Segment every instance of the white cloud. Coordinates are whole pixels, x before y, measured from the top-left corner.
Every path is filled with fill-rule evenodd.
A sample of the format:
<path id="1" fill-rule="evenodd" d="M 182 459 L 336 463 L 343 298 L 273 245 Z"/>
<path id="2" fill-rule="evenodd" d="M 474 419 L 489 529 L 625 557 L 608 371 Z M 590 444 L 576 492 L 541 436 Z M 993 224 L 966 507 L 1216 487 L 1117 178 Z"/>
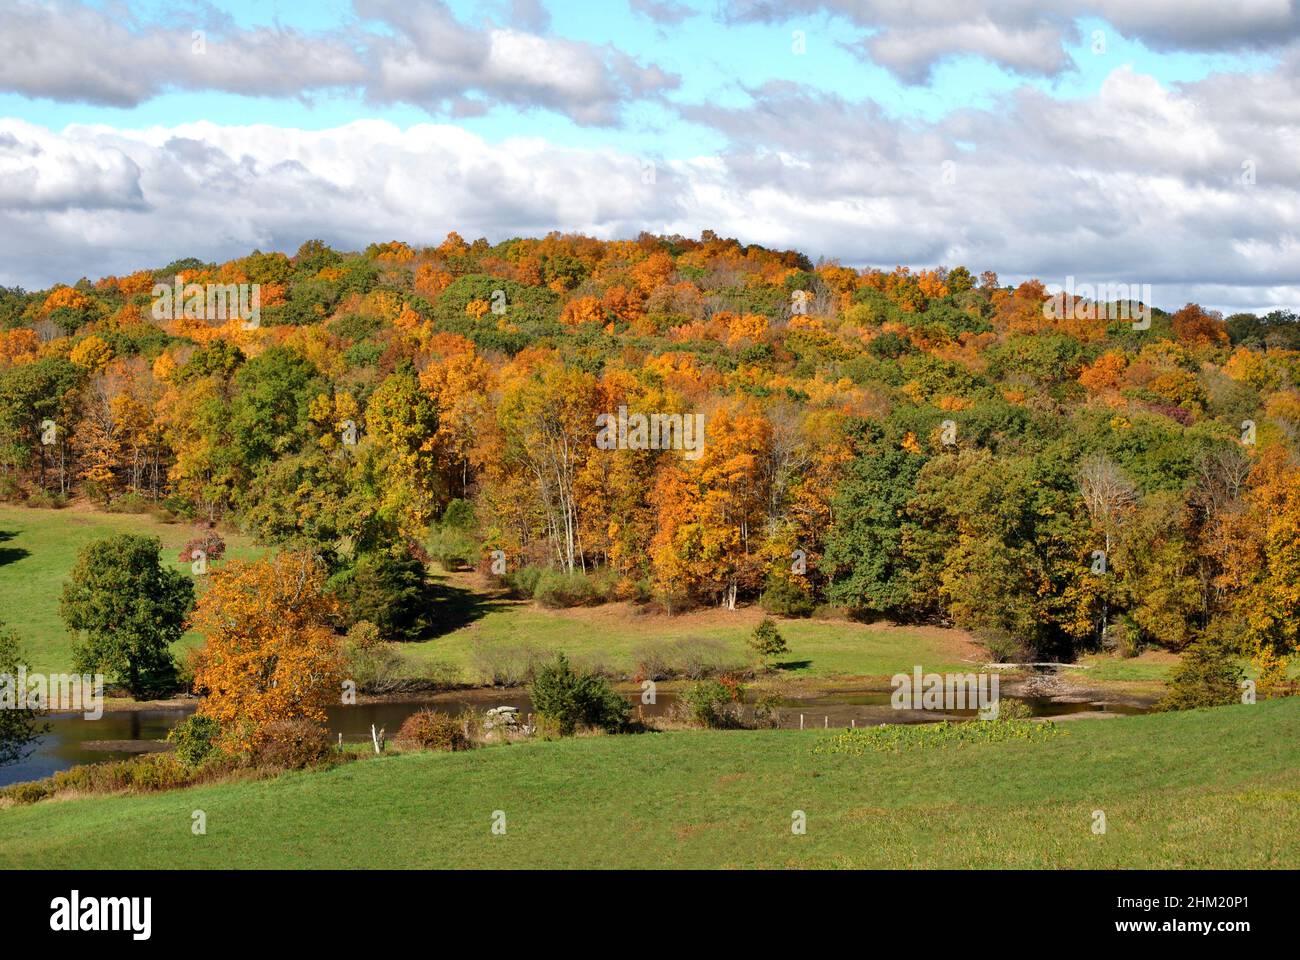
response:
<path id="1" fill-rule="evenodd" d="M 959 56 L 976 56 L 1023 75 L 1055 76 L 1073 66 L 1065 47 L 1081 39 L 1077 22 L 1082 18 L 1102 18 L 1122 35 L 1160 51 L 1191 50 L 1211 52 L 1277 49 L 1300 37 L 1300 13 L 1295 0 L 1241 0 L 1228 5 L 1219 0 L 943 0 L 721 0 L 722 17 L 733 22 L 783 22 L 817 13 L 840 17 L 867 32 L 848 47 L 911 83 L 926 83 L 935 65 Z"/>
<path id="2" fill-rule="evenodd" d="M 779 83 L 751 90 L 752 107 L 686 107 L 686 118 L 719 130 L 730 145 L 720 154 L 658 165 L 654 184 L 642 182 L 642 158 L 613 150 L 564 149 L 537 138 L 490 143 L 453 125 L 396 126 L 372 120 L 321 131 L 198 124 L 130 131 L 76 126 L 57 132 L 17 121 L 0 121 L 0 282 L 30 287 L 164 264 L 183 255 L 225 260 L 256 248 L 290 250 L 316 235 L 348 250 L 388 238 L 435 244 L 450 230 L 491 239 L 569 229 L 607 238 L 634 236 L 642 230 L 698 235 L 701 229 L 861 265 L 956 265 L 997 270 L 1004 279 L 1151 283 L 1159 305 L 1176 308 L 1189 299 L 1224 309 L 1300 304 L 1295 268 L 1300 222 L 1300 79 L 1290 53 L 1275 70 L 1255 75 L 1220 75 L 1170 88 L 1127 67 L 1114 71 L 1096 96 L 1062 102 L 1025 87 L 989 110 L 962 110 L 934 124 L 889 119 L 876 105 Z M 1254 183 L 1243 177 L 1242 162 L 1253 164 Z"/>
<path id="3" fill-rule="evenodd" d="M 212 90 L 253 96 L 296 97 L 331 90 L 358 90 L 372 103 L 408 102 L 435 114 L 470 115 L 495 104 L 554 110 L 582 124 L 615 125 L 626 102 L 654 96 L 677 85 L 677 78 L 613 48 L 542 35 L 548 17 L 538 2 L 515 1 L 510 18 L 524 28 L 470 27 L 458 21 L 444 3 L 401 0 L 356 0 L 354 6 L 361 22 L 333 31 L 309 34 L 287 28 L 242 28 L 215 14 L 168 13 L 163 20 L 143 21 L 69 0 L 13 0 L 6 5 L 0 39 L 0 89 L 29 96 L 130 108 L 170 90 Z"/>

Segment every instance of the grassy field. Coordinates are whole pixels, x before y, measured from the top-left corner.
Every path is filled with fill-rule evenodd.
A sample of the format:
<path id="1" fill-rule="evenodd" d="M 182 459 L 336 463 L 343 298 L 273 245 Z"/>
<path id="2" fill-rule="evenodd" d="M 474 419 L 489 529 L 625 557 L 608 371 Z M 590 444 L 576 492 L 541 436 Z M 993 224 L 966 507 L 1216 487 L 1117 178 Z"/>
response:
<path id="1" fill-rule="evenodd" d="M 271 781 L 213 786 L 148 796 L 85 798 L 0 810 L 0 867 L 342 867 L 786 867 L 1271 868 L 1300 866 L 1300 698 L 1185 713 L 1066 723 L 1064 735 L 1039 743 L 1016 741 L 855 756 L 814 754 L 827 732 L 680 732 L 525 743 L 456 754 L 410 754 L 356 762 L 327 772 L 290 774 Z M 791 835 L 794 810 L 806 812 L 807 835 Z M 206 813 L 207 835 L 191 835 L 191 814 Z M 506 835 L 491 834 L 493 811 L 506 816 Z M 1106 814 L 1105 835 L 1091 831 L 1096 809 Z"/>
<path id="2" fill-rule="evenodd" d="M 561 649 L 578 663 L 620 674 L 631 673 L 648 649 L 657 649 L 671 661 L 681 660 L 684 650 L 699 644 L 730 666 L 753 662 L 746 640 L 763 614 L 754 607 L 733 611 L 711 609 L 672 616 L 642 613 L 627 603 L 569 610 L 547 610 L 533 603 L 486 594 L 473 574 L 438 575 L 437 619 L 444 629 L 435 639 L 400 647 L 410 675 L 455 678 L 464 684 L 491 682 L 496 668 L 549 657 Z M 166 524 L 149 515 L 106 514 L 79 507 L 52 510 L 0 505 L 0 619 L 21 633 L 31 656 L 33 669 L 45 672 L 65 671 L 71 667 L 71 642 L 58 615 L 59 595 L 81 547 L 94 539 L 128 531 L 160 536 L 165 561 L 186 572 L 190 567 L 174 558 L 194 530 L 187 523 Z M 790 650 L 776 660 L 786 675 L 799 678 L 887 677 L 920 665 L 928 671 L 968 670 L 987 656 L 964 632 L 933 627 L 859 623 L 843 620 L 782 620 L 780 627 Z M 1172 653 L 1154 652 L 1130 660 L 1093 655 L 1079 661 L 1089 668 L 1069 671 L 1076 681 L 1090 685 L 1124 682 L 1158 686 L 1178 659 Z M 226 533 L 229 557 L 249 557 L 260 550 L 242 535 Z M 190 632 L 177 644 L 177 654 L 201 642 L 199 635 Z M 1291 672 L 1300 676 L 1300 657 Z"/>
<path id="3" fill-rule="evenodd" d="M 437 673 L 436 665 L 451 667 L 467 682 L 490 682 L 493 664 L 520 663 L 525 657 L 548 658 L 561 649 L 578 663 L 618 673 L 630 673 L 647 651 L 656 649 L 670 660 L 681 659 L 694 643 L 702 641 L 707 653 L 730 664 L 752 664 L 754 655 L 745 642 L 764 614 L 754 606 L 734 611 L 712 609 L 675 615 L 640 613 L 632 605 L 617 603 L 594 608 L 547 610 L 531 602 L 482 595 L 469 574 L 442 578 L 450 597 L 447 620 L 454 628 L 433 640 L 401 647 L 415 673 Z M 984 660 L 985 654 L 963 632 L 930 627 L 902 627 L 835 620 L 782 620 L 779 625 L 789 649 L 775 661 L 788 675 L 810 677 L 879 677 L 910 670 L 917 663 L 934 670 L 955 670 Z"/>
<path id="4" fill-rule="evenodd" d="M 72 507 L 60 510 L 38 509 L 0 504 L 0 620 L 20 634 L 28 651 L 33 669 L 42 672 L 67 671 L 71 665 L 71 641 L 59 616 L 59 597 L 81 547 L 93 540 L 122 533 L 135 533 L 157 536 L 161 539 L 163 561 L 188 574 L 191 566 L 176 559 L 182 545 L 194 535 L 191 524 L 166 524 L 151 516 L 103 513 Z M 248 556 L 254 550 L 245 537 L 227 534 L 227 557 Z M 201 642 L 199 634 L 189 633 L 175 647 L 178 652 Z"/>

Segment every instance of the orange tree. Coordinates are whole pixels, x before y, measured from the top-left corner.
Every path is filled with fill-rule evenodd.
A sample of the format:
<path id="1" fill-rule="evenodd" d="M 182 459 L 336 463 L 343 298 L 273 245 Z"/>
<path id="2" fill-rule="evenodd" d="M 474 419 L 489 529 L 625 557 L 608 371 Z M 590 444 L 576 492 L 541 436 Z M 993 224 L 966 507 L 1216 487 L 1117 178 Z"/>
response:
<path id="1" fill-rule="evenodd" d="M 326 707 L 338 694 L 341 671 L 339 644 L 328 622 L 336 612 L 336 601 L 324 591 L 326 570 L 311 553 L 288 552 L 250 562 L 232 561 L 226 569 L 214 575 L 194 614 L 194 626 L 207 637 L 207 644 L 199 651 L 195 673 L 195 690 L 206 693 L 198 712 L 220 722 L 225 738 L 238 750 L 255 749 L 267 740 L 266 726 L 276 720 L 301 719 L 323 723 Z"/>

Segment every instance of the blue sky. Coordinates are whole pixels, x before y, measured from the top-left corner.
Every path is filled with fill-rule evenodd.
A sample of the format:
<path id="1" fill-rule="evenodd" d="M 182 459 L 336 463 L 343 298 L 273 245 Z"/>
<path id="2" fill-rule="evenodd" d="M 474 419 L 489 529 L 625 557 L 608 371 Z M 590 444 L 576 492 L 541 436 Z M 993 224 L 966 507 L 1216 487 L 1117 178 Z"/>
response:
<path id="1" fill-rule="evenodd" d="M 1299 214 L 1296 116 L 1300 21 L 1294 0 L 1255 0 L 1226 14 L 1216 0 L 960 0 L 918 4 L 901 16 L 889 0 L 606 0 L 597 3 L 560 0 L 227 0 L 208 5 L 150 0 L 0 0 L 7 17 L 0 39 L 0 199 L 0 282 L 44 283 L 67 272 L 121 269 L 179 246 L 201 257 L 233 256 L 249 245 L 296 247 L 307 232 L 357 246 L 376 240 L 436 241 L 446 229 L 489 237 L 570 229 L 607 237 L 668 229 L 696 235 L 703 228 L 865 267 L 965 262 L 1012 277 L 1156 283 L 1176 297 L 1256 310 L 1294 302 Z M 208 48 L 200 59 L 187 48 L 192 29 L 204 29 Z M 937 173 L 945 163 L 961 167 L 951 184 Z M 649 160 L 659 175 L 647 186 L 640 171 Z M 660 22 L 641 11 L 678 8 Z M 1243 184 L 1244 164 L 1259 175 Z"/>
<path id="2" fill-rule="evenodd" d="M 874 99 L 890 116 L 932 121 L 963 107 L 995 108 L 999 97 L 1022 86 L 1032 86 L 1060 99 L 1095 95 L 1116 66 L 1135 65 L 1164 84 L 1200 80 L 1212 72 L 1263 69 L 1277 59 L 1270 53 L 1155 52 L 1094 17 L 1078 18 L 1079 40 L 1066 48 L 1074 66 L 1058 77 L 1025 77 L 975 56 L 962 56 L 936 66 L 931 84 L 906 84 L 888 70 L 855 57 L 844 44 L 864 32 L 842 17 L 825 13 L 797 14 L 779 23 L 723 23 L 707 13 L 712 4 L 682 3 L 698 11 L 680 24 L 663 28 L 622 2 L 550 2 L 546 3 L 552 34 L 597 45 L 611 44 L 680 76 L 681 86 L 667 96 L 671 102 L 744 107 L 755 102 L 747 92 L 770 82 L 796 83 L 853 100 Z M 305 129 L 325 129 L 363 118 L 381 118 L 401 127 L 445 118 L 414 105 L 367 103 L 357 92 L 317 93 L 295 99 L 249 96 L 213 91 L 168 93 L 127 109 L 0 93 L 0 114 L 54 127 L 86 122 L 117 127 L 172 126 L 201 119 L 220 124 L 261 123 Z M 485 116 L 458 119 L 457 124 L 495 143 L 514 136 L 536 136 L 574 147 L 616 147 L 678 160 L 724 147 L 726 139 L 705 126 L 684 120 L 657 103 L 630 105 L 623 128 L 587 128 L 550 111 L 494 105 Z M 292 3 L 287 0 L 228 0 L 215 6 L 239 27 L 291 27 L 310 33 L 339 29 L 358 20 L 349 0 Z M 452 0 L 447 5 L 463 23 L 509 23 L 508 4 Z M 175 4 L 132 3 L 130 8 L 145 20 L 176 9 Z M 1092 52 L 1094 31 L 1105 33 L 1105 54 Z M 806 53 L 794 54 L 794 31 L 803 30 Z M 116 5 L 99 0 L 86 5 L 110 11 Z"/>

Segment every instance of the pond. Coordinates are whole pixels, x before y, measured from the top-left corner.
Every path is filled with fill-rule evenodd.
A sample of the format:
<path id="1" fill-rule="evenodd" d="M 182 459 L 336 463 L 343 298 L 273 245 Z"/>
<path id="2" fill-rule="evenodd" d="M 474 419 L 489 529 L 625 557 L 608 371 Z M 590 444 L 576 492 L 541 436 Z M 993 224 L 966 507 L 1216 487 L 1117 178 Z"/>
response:
<path id="1" fill-rule="evenodd" d="M 42 778 L 76 765 L 123 758 L 158 747 L 169 730 L 195 708 L 189 707 L 106 712 L 100 720 L 88 721 L 78 714 L 47 717 L 51 730 L 40 738 L 31 754 L 17 763 L 0 767 L 0 786 Z M 455 714 L 471 708 L 481 711 L 500 706 L 515 706 L 525 718 L 534 708 L 523 688 L 501 690 L 477 689 L 333 707 L 328 712 L 328 724 L 332 737 L 341 734 L 346 742 L 370 741 L 372 724 L 392 738 L 407 716 L 429 706 Z M 920 723 L 976 716 L 974 711 L 894 711 L 890 705 L 890 690 L 846 690 L 778 700 L 779 726 L 787 729 L 868 726 L 890 723 Z M 1088 712 L 1127 714 L 1145 712 L 1148 708 L 1095 701 L 1065 701 L 1042 698 L 1006 697 L 1026 704 L 1033 716 L 1051 717 Z M 633 704 L 633 715 L 651 718 L 670 714 L 679 700 L 674 692 L 660 691 L 654 704 L 641 704 L 639 693 L 626 693 Z M 752 702 L 744 710 L 752 713 Z"/>

